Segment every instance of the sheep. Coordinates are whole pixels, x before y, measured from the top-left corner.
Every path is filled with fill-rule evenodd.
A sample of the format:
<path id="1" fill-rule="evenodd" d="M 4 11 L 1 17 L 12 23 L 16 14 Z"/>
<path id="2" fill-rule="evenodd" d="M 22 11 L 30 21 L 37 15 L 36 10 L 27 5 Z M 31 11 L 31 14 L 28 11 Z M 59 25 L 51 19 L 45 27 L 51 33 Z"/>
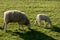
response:
<path id="1" fill-rule="evenodd" d="M 37 16 L 34 24 L 36 25 L 37 22 L 39 27 L 41 23 L 41 20 L 44 20 L 44 27 L 46 27 L 47 26 L 46 21 L 51 27 L 52 25 L 50 18 L 45 14 L 38 14 Z"/>
<path id="2" fill-rule="evenodd" d="M 17 22 L 19 25 L 18 29 L 20 26 L 21 24 L 23 28 L 23 25 L 28 26 L 29 30 L 30 28 L 31 24 L 30 26 L 30 21 L 26 15 L 24 14 L 26 13 L 16 10 L 7 10 L 9 11 L 5 11 L 4 14 L 4 23 L 3 28 L 5 32 L 6 30 L 7 24 L 13 22 L 13 23 Z"/>

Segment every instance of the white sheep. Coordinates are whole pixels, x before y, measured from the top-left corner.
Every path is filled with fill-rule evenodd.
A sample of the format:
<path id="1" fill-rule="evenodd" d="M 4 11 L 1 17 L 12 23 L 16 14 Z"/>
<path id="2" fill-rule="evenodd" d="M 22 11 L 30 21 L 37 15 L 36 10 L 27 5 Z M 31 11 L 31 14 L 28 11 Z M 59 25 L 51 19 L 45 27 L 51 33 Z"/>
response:
<path id="1" fill-rule="evenodd" d="M 7 24 L 13 22 L 18 22 L 19 25 L 25 25 L 28 26 L 29 30 L 30 28 L 30 22 L 26 15 L 24 14 L 26 13 L 16 10 L 10 10 L 5 12 L 4 13 L 4 24 L 3 27 L 5 32 L 6 30 Z M 19 26 L 19 27 L 20 27 L 21 26 Z"/>
<path id="2" fill-rule="evenodd" d="M 50 18 L 46 15 L 44 14 L 38 14 L 37 16 L 34 24 L 36 25 L 37 22 L 40 27 L 41 21 L 42 20 L 44 20 L 44 27 L 48 26 L 47 25 L 46 23 L 47 21 L 49 25 L 52 26 Z"/>

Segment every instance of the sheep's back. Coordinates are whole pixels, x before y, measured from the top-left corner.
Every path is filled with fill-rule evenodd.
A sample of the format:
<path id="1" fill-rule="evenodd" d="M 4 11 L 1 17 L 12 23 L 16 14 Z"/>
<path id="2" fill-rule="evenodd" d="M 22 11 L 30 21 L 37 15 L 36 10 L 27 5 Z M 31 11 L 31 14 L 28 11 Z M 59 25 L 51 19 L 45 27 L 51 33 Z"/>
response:
<path id="1" fill-rule="evenodd" d="M 26 20 L 27 18 L 25 14 L 21 12 L 17 11 L 8 11 L 4 13 L 6 15 L 4 15 L 7 19 L 8 20 L 11 22 L 15 22 L 20 21 L 20 22 Z"/>

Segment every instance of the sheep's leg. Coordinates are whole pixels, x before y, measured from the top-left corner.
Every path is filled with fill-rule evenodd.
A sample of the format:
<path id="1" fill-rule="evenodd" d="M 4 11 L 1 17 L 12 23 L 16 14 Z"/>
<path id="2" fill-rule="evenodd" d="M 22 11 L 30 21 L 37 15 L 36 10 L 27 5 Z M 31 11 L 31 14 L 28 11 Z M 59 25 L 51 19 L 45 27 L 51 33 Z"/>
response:
<path id="1" fill-rule="evenodd" d="M 5 23 L 3 24 L 3 28 L 4 30 Z"/>
<path id="2" fill-rule="evenodd" d="M 7 23 L 5 22 L 3 27 L 4 29 L 4 31 L 6 31 Z"/>
<path id="3" fill-rule="evenodd" d="M 19 24 L 18 28 L 20 31 L 20 22 L 17 23 Z"/>
<path id="4" fill-rule="evenodd" d="M 19 23 L 18 29 L 20 30 L 20 25 Z"/>
<path id="5" fill-rule="evenodd" d="M 24 28 L 22 24 L 23 33 L 24 32 Z"/>
<path id="6" fill-rule="evenodd" d="M 20 27 L 22 25 L 23 31 L 24 31 L 23 25 L 21 24 L 20 26 L 20 23 L 18 23 L 19 25 L 18 29 L 21 30 Z"/>
<path id="7" fill-rule="evenodd" d="M 18 22 L 19 25 L 16 31 L 22 30 L 20 28 L 20 24 Z"/>

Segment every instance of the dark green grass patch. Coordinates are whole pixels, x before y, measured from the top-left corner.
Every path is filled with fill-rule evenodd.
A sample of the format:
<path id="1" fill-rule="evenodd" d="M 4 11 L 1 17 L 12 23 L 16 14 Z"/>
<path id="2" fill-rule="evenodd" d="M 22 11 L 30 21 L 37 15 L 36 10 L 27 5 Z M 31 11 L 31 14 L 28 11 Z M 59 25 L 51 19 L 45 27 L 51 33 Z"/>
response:
<path id="1" fill-rule="evenodd" d="M 60 40 L 60 1 L 59 0 L 0 0 L 0 40 Z M 21 28 L 20 28 L 21 30 L 18 30 L 18 27 L 19 25 L 17 23 L 11 23 L 7 25 L 7 29 L 6 28 L 7 32 L 4 32 L 2 27 L 3 27 L 3 23 L 5 22 L 3 21 L 4 19 L 3 18 L 4 18 L 4 15 L 3 15 L 5 11 L 7 11 L 7 10 L 19 10 L 25 12 L 29 19 L 31 24 L 31 28 L 32 30 L 30 30 L 27 28 L 27 26 L 24 26 L 25 33 L 23 33 L 23 31 L 21 31 L 22 30 L 22 25 Z M 37 14 L 45 14 L 49 16 L 52 22 L 52 24 L 53 26 L 51 28 L 49 28 L 48 27 L 46 28 L 44 27 L 43 21 L 41 25 L 39 28 L 38 25 L 35 26 L 34 24 L 34 21 L 35 21 L 36 17 Z M 17 30 L 18 30 L 18 31 Z"/>

